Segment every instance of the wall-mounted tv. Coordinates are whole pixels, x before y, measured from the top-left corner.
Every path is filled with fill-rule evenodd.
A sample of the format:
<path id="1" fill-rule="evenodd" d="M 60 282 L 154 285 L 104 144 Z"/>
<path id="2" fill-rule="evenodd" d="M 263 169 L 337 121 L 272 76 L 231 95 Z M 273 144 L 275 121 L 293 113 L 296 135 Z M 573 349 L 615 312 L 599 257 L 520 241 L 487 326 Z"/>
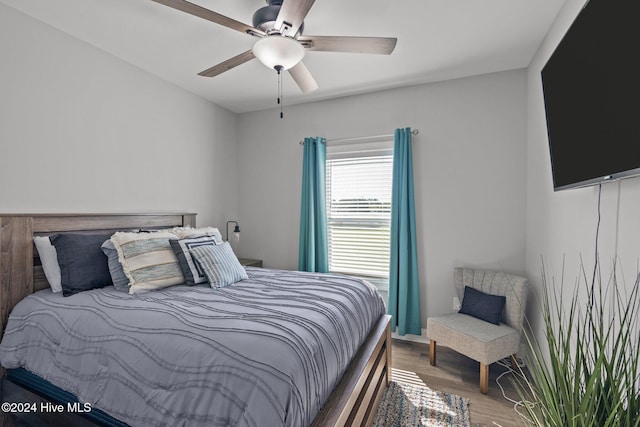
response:
<path id="1" fill-rule="evenodd" d="M 579 14 L 542 70 L 542 79 L 553 179 L 554 191 L 596 184 L 608 180 L 624 178 L 640 174 L 640 65 L 640 23 L 640 2 L 635 0 L 590 0 Z"/>

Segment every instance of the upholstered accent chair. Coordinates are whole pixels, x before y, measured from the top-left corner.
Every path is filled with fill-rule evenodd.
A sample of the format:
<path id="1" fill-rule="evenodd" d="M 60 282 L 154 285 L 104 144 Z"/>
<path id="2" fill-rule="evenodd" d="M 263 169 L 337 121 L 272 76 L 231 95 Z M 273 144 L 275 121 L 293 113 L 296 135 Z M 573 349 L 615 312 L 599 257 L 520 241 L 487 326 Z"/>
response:
<path id="1" fill-rule="evenodd" d="M 430 364 L 436 366 L 436 345 L 439 344 L 452 349 L 472 359 L 480 362 L 480 391 L 484 394 L 488 394 L 489 365 L 509 356 L 515 369 L 515 355 L 518 351 L 522 332 L 527 293 L 527 279 L 507 273 L 466 268 L 454 268 L 454 282 L 458 297 L 463 303 L 464 287 L 469 286 L 487 294 L 505 296 L 505 302 L 500 324 L 496 325 L 466 314 L 452 313 L 427 319 L 427 334 L 430 339 Z"/>

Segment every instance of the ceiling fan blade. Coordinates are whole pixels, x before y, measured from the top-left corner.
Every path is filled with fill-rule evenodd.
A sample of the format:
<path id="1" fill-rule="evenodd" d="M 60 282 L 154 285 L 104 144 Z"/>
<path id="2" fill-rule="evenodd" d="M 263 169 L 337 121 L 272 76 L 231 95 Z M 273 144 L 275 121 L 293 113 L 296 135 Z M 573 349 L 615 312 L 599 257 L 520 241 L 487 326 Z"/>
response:
<path id="1" fill-rule="evenodd" d="M 308 93 L 314 91 L 318 88 L 318 84 L 302 61 L 301 61 L 293 67 L 288 70 L 288 71 L 291 76 L 303 93 Z"/>
<path id="2" fill-rule="evenodd" d="M 262 37 L 266 35 L 263 31 L 207 9 L 184 0 L 151 0 L 153 1 L 190 14 L 218 24 L 248 34 Z"/>
<path id="3" fill-rule="evenodd" d="M 296 35 L 305 18 L 315 1 L 316 0 L 284 0 L 282 4 L 276 20 L 274 28 L 280 31 L 282 35 L 293 37 Z"/>
<path id="4" fill-rule="evenodd" d="M 380 54 L 391 54 L 396 46 L 397 38 L 371 37 L 328 36 L 301 36 L 297 39 L 307 50 L 338 52 L 361 53 Z"/>
<path id="5" fill-rule="evenodd" d="M 220 63 L 208 69 L 197 74 L 205 77 L 213 77 L 240 65 L 251 60 L 255 57 L 251 49 L 247 51 Z"/>

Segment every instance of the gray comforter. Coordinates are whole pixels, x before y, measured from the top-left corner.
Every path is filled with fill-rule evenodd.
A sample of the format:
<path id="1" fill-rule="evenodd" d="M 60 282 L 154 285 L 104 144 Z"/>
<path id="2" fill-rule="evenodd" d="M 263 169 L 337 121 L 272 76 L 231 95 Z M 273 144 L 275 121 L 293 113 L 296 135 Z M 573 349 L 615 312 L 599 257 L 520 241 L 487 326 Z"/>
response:
<path id="1" fill-rule="evenodd" d="M 66 297 L 44 290 L 27 297 L 13 309 L 0 348 L 0 363 L 6 368 L 23 367 L 120 420 L 135 426 L 307 426 L 319 411 L 372 326 L 384 311 L 383 302 L 373 286 L 365 281 L 343 276 L 248 268 L 249 279 L 218 290 L 200 286 L 178 286 L 140 295 L 132 296 L 108 287 Z"/>

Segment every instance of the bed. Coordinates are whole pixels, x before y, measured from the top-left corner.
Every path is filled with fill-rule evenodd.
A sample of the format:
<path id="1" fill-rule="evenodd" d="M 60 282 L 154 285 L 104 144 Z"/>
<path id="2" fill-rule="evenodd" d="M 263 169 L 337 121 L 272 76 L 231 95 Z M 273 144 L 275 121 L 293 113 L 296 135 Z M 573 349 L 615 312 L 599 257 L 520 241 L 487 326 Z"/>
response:
<path id="1" fill-rule="evenodd" d="M 57 215 L 0 215 L 0 308 L 3 334 L 7 325 L 8 314 L 21 301 L 7 330 L 8 343 L 21 333 L 20 318 L 38 324 L 37 316 L 63 316 L 46 311 L 64 302 L 66 312 L 98 312 L 104 326 L 116 327 L 113 331 L 101 332 L 100 336 L 121 335 L 129 328 L 125 341 L 137 342 L 142 335 L 158 335 L 155 342 L 130 346 L 140 353 L 126 357 L 142 364 L 116 363 L 106 357 L 109 352 L 123 358 L 119 349 L 96 350 L 96 365 L 78 368 L 90 383 L 82 385 L 55 372 L 51 373 L 33 362 L 47 358 L 49 349 L 36 345 L 19 355 L 4 358 L 11 369 L 27 364 L 57 387 L 84 401 L 96 401 L 95 412 L 103 408 L 109 422 L 121 420 L 133 425 L 157 425 L 158 420 L 139 408 L 147 402 L 167 402 L 166 398 L 180 400 L 174 407 L 157 407 L 166 420 L 182 420 L 183 425 L 226 425 L 245 416 L 246 425 L 290 425 L 370 425 L 390 374 L 390 345 L 389 318 L 373 303 L 360 299 L 372 290 L 365 285 L 355 285 L 355 291 L 346 293 L 348 277 L 247 268 L 249 279 L 216 293 L 205 287 L 176 286 L 133 299 L 109 287 L 62 298 L 51 293 L 32 242 L 33 236 L 53 233 L 107 231 L 137 228 L 158 228 L 178 226 L 195 226 L 195 214 L 131 214 Z M 130 379 L 127 375 L 153 379 L 148 389 L 138 389 L 140 397 L 125 397 L 115 407 L 113 399 L 102 402 L 94 389 L 107 394 L 103 376 L 94 374 L 115 365 L 116 369 L 108 373 L 125 384 Z M 144 324 L 157 325 L 157 316 L 171 317 L 175 323 L 187 324 L 191 328 L 171 337 L 171 347 L 178 350 L 177 360 L 187 361 L 178 367 L 166 360 L 157 360 L 159 352 L 149 348 L 169 338 L 148 332 Z M 21 374 L 3 378 L 3 400 L 7 400 L 7 391 L 25 391 L 14 395 L 21 400 L 37 391 L 34 398 L 56 400 L 21 379 Z M 211 360 L 188 351 L 193 345 L 187 339 L 208 340 L 209 350 L 223 349 Z M 357 305 L 369 306 L 362 317 L 354 318 L 346 304 Z M 278 357 L 283 346 L 297 349 L 293 361 Z M 291 320 L 282 318 L 283 304 L 300 309 Z M 204 320 L 217 316 L 227 319 L 223 326 L 210 326 Z M 73 315 L 71 320 L 61 320 L 59 324 L 85 323 L 85 317 Z M 85 425 L 88 421 L 73 414 L 67 414 L 72 424 Z M 192 406 L 184 403 L 190 399 L 178 398 L 183 388 L 190 389 Z M 228 359 L 241 359 L 242 365 L 229 368 Z M 267 339 L 276 329 L 283 333 L 274 342 Z M 84 344 L 69 342 L 65 349 L 81 349 Z M 310 353 L 311 362 L 301 362 L 300 353 Z M 155 360 L 155 366 L 143 362 L 146 354 Z M 241 378 L 240 383 L 228 384 L 227 377 Z M 324 323 L 328 329 L 313 329 L 310 325 Z M 332 287 L 341 298 L 324 294 Z M 211 393 L 215 390 L 226 390 L 225 398 Z M 337 335 L 353 338 L 350 342 L 336 340 Z M 91 336 L 91 326 L 87 325 L 83 340 Z M 43 337 L 32 337 L 30 342 L 43 342 Z M 235 405 L 233 415 L 223 412 Z M 214 297 L 219 298 L 208 305 L 204 302 Z M 232 345 L 231 335 L 241 339 Z M 344 312 L 346 318 L 338 320 L 339 312 Z M 335 299 L 338 308 L 328 308 Z M 191 371 L 199 371 L 201 376 L 191 376 Z M 238 404 L 242 394 L 247 404 Z M 101 424 L 101 420 L 94 417 L 91 422 Z M 155 394 L 166 394 L 156 401 Z M 134 409 L 121 410 L 127 404 Z M 206 418 L 218 413 L 220 418 Z M 230 372 L 220 371 L 222 365 Z M 173 331 L 174 324 L 165 327 Z M 277 381 L 269 383 L 268 376 Z M 95 309 L 95 300 L 101 309 Z"/>

